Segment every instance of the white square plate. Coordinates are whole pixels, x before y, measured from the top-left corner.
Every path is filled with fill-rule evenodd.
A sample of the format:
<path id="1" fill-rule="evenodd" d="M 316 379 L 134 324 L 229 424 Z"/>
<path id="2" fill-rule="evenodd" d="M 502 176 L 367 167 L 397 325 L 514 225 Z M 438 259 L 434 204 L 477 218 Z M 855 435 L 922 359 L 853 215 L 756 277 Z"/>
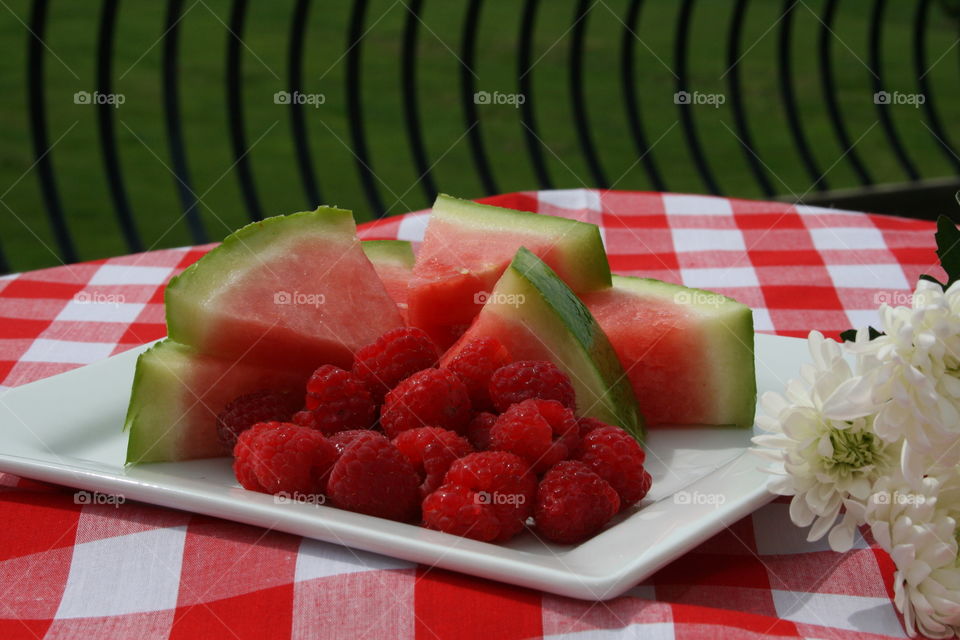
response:
<path id="1" fill-rule="evenodd" d="M 0 470 L 22 476 L 260 526 L 571 597 L 600 600 L 616 597 L 663 566 L 770 500 L 766 475 L 757 470 L 760 460 L 746 452 L 752 431 L 717 428 L 653 429 L 647 441 L 648 468 L 654 479 L 653 489 L 640 505 L 621 515 L 603 532 L 581 545 L 567 547 L 545 544 L 527 532 L 505 546 L 489 544 L 320 505 L 278 502 L 271 496 L 243 490 L 235 483 L 228 458 L 124 467 L 126 435 L 121 431 L 136 358 L 145 346 L 92 365 L 7 391 L 0 398 Z M 756 335 L 758 392 L 781 389 L 806 358 L 806 341 L 790 338 Z"/>

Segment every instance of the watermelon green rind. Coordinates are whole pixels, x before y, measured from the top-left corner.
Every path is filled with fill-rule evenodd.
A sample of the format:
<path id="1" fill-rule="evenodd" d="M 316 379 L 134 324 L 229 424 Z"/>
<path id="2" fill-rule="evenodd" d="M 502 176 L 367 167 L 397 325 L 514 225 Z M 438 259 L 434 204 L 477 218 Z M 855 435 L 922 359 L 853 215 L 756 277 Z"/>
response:
<path id="1" fill-rule="evenodd" d="M 361 243 L 361 247 L 368 258 L 375 265 L 386 265 L 411 270 L 416 262 L 411 242 L 400 240 L 368 240 Z"/>
<path id="2" fill-rule="evenodd" d="M 577 395 L 578 412 L 624 428 L 641 442 L 645 436 L 645 424 L 628 379 L 609 340 L 584 304 L 550 267 L 528 250 L 521 248 L 497 284 L 482 312 L 512 315 L 523 323 L 549 353 L 553 361 L 570 376 Z M 513 306 L 499 302 L 511 300 L 510 295 L 523 302 Z"/>
<path id="3" fill-rule="evenodd" d="M 205 326 L 197 318 L 196 309 L 207 299 L 251 267 L 257 267 L 267 262 L 267 253 L 282 250 L 283 240 L 295 241 L 304 234 L 322 234 L 325 242 L 341 239 L 345 242 L 354 242 L 356 227 L 351 211 L 321 206 L 315 210 L 268 218 L 246 225 L 229 236 L 220 244 L 169 282 L 165 294 L 166 319 L 169 338 L 184 344 L 200 344 Z"/>
<path id="4" fill-rule="evenodd" d="M 432 209 L 432 217 L 448 220 L 465 229 L 473 230 L 480 234 L 507 231 L 512 233 L 525 232 L 541 235 L 555 235 L 565 241 L 555 243 L 556 258 L 552 263 L 570 265 L 572 269 L 564 275 L 568 285 L 575 291 L 587 291 L 611 286 L 610 270 L 598 225 L 559 217 L 509 209 L 456 198 L 445 194 L 439 194 Z"/>
<path id="5" fill-rule="evenodd" d="M 700 365 L 709 369 L 708 379 L 723 382 L 714 398 L 715 406 L 712 413 L 721 417 L 717 424 L 748 428 L 753 426 L 756 407 L 756 388 L 753 315 L 749 307 L 727 296 L 706 290 L 691 288 L 654 279 L 613 275 L 614 288 L 640 295 L 658 297 L 666 301 L 688 306 L 697 316 L 697 323 L 707 350 L 703 355 Z"/>

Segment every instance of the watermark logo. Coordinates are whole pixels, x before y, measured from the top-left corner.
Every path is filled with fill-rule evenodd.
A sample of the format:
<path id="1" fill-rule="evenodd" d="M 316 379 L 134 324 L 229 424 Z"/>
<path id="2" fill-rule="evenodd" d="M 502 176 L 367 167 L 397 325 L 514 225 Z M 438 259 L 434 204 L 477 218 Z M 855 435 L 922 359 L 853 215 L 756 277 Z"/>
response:
<path id="1" fill-rule="evenodd" d="M 705 505 L 722 506 L 726 501 L 726 495 L 719 493 L 704 493 L 697 491 L 690 492 L 688 491 L 679 491 L 673 495 L 673 500 L 676 505 Z"/>
<path id="2" fill-rule="evenodd" d="M 106 294 L 101 292 L 91 291 L 80 291 L 73 295 L 72 301 L 77 304 L 100 304 L 118 306 L 125 303 L 125 296 L 121 294 Z"/>
<path id="3" fill-rule="evenodd" d="M 74 493 L 73 499 L 75 504 L 80 505 L 110 505 L 118 507 L 126 502 L 125 496 L 118 494 L 108 494 L 96 492 L 90 492 L 82 490 Z"/>
<path id="4" fill-rule="evenodd" d="M 889 306 L 912 306 L 913 302 L 913 293 L 906 291 L 879 291 L 874 294 L 873 300 L 875 307 L 885 303 Z"/>
<path id="5" fill-rule="evenodd" d="M 326 496 L 319 493 L 304 493 L 297 491 L 293 492 L 279 492 L 273 495 L 274 504 L 287 504 L 294 503 L 309 504 L 318 506 L 326 504 Z"/>
<path id="6" fill-rule="evenodd" d="M 526 500 L 526 496 L 522 494 L 505 493 L 480 491 L 475 494 L 474 503 L 480 505 L 511 505 L 515 506 L 525 504 Z"/>
<path id="7" fill-rule="evenodd" d="M 904 93 L 897 91 L 890 92 L 884 91 L 879 91 L 873 94 L 873 102 L 877 105 L 908 105 L 917 108 L 926 102 L 926 96 L 921 93 Z"/>
<path id="8" fill-rule="evenodd" d="M 491 292 L 481 291 L 474 294 L 474 303 L 478 305 L 483 305 L 488 303 L 496 305 L 507 305 L 517 308 L 525 303 L 525 294 L 509 294 L 498 292 Z"/>
<path id="9" fill-rule="evenodd" d="M 279 305 L 302 305 L 318 307 L 325 304 L 325 295 L 321 293 L 305 293 L 297 291 L 290 292 L 286 291 L 278 291 L 274 293 L 273 300 L 274 304 Z"/>
<path id="10" fill-rule="evenodd" d="M 526 98 L 524 94 L 520 93 L 504 93 L 497 91 L 491 92 L 483 91 L 479 91 L 474 94 L 474 103 L 478 105 L 510 105 L 517 108 L 526 102 Z"/>
<path id="11" fill-rule="evenodd" d="M 326 102 L 325 94 L 319 93 L 302 93 L 298 91 L 291 92 L 283 91 L 277 91 L 273 97 L 274 103 L 280 105 L 288 105 L 293 104 L 314 106 L 314 108 L 318 108 Z"/>
<path id="12" fill-rule="evenodd" d="M 925 494 L 895 491 L 893 493 L 886 491 L 881 491 L 873 494 L 870 499 L 874 503 L 880 505 L 885 505 L 890 504 L 903 506 L 910 505 L 924 505 L 928 497 Z"/>
<path id="13" fill-rule="evenodd" d="M 717 308 L 724 304 L 728 300 L 725 296 L 704 291 L 690 290 L 683 290 L 674 294 L 674 303 L 680 305 L 688 305 L 709 306 Z"/>
<path id="14" fill-rule="evenodd" d="M 726 102 L 726 98 L 724 94 L 720 93 L 704 93 L 697 91 L 690 92 L 684 91 L 679 91 L 673 95 L 674 104 L 681 105 L 708 105 L 717 108 Z"/>
<path id="15" fill-rule="evenodd" d="M 78 91 L 73 96 L 73 100 L 74 104 L 83 105 L 110 105 L 118 109 L 126 100 L 125 95 L 120 93 L 102 93 L 98 91 L 91 92 L 85 91 Z"/>

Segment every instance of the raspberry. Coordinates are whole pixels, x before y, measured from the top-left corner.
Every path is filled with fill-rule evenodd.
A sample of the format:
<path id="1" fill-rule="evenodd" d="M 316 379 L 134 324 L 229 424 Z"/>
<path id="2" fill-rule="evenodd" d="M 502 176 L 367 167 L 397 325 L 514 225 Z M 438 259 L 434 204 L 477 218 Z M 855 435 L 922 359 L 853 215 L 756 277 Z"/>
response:
<path id="1" fill-rule="evenodd" d="M 471 445 L 465 438 L 452 431 L 435 427 L 424 427 L 400 432 L 392 442 L 409 460 L 423 480 L 421 487 L 421 495 L 425 497 L 441 485 L 447 471 L 454 460 L 473 452 Z"/>
<path id="2" fill-rule="evenodd" d="M 424 426 L 433 426 L 464 433 L 471 418 L 470 402 L 466 386 L 453 372 L 443 369 L 425 369 L 414 374 L 404 380 L 386 395 L 381 411 L 380 424 L 388 436 L 393 438 L 403 431 Z"/>
<path id="3" fill-rule="evenodd" d="M 364 383 L 352 373 L 331 365 L 323 365 L 314 372 L 307 384 L 306 408 L 314 413 L 315 428 L 327 434 L 350 429 L 361 429 L 370 427 L 376 419 L 376 407 Z"/>
<path id="4" fill-rule="evenodd" d="M 367 387 L 375 403 L 380 405 L 386 393 L 407 377 L 423 369 L 432 368 L 438 366 L 438 356 L 436 346 L 423 330 L 413 327 L 402 327 L 383 334 L 376 342 L 361 349 L 355 355 L 353 371 Z"/>
<path id="5" fill-rule="evenodd" d="M 460 511 L 465 511 L 463 518 L 476 514 L 477 510 L 462 508 L 469 506 L 461 501 L 467 498 L 491 511 L 499 524 L 497 534 L 488 539 L 498 542 L 505 542 L 521 531 L 532 512 L 536 488 L 536 479 L 522 459 L 508 452 L 489 451 L 470 454 L 453 462 L 444 479 L 444 485 L 437 491 L 451 491 L 461 496 Z M 424 500 L 424 522 L 430 527 L 454 533 L 470 525 L 462 522 L 454 515 L 454 521 L 448 523 L 453 529 L 443 529 L 444 523 L 452 514 L 451 499 L 448 492 L 434 499 L 435 492 Z M 479 529 L 486 529 L 483 523 L 476 525 Z"/>
<path id="6" fill-rule="evenodd" d="M 240 434 L 256 423 L 274 421 L 288 421 L 299 406 L 299 401 L 296 395 L 287 391 L 275 390 L 262 390 L 241 396 L 228 403 L 217 417 L 217 433 L 224 452 L 228 453 L 232 451 Z"/>
<path id="7" fill-rule="evenodd" d="M 525 360 L 512 363 L 498 369 L 491 378 L 489 385 L 489 393 L 495 408 L 500 412 L 506 411 L 509 406 L 531 398 L 554 400 L 571 409 L 575 409 L 575 393 L 569 378 L 553 362 Z"/>
<path id="8" fill-rule="evenodd" d="M 465 345 L 451 360 L 445 367 L 457 374 L 468 388 L 472 405 L 475 410 L 489 410 L 493 408 L 488 389 L 490 380 L 494 372 L 511 362 L 510 355 L 504 346 L 494 338 L 486 337 L 472 340 Z"/>
<path id="9" fill-rule="evenodd" d="M 338 432 L 329 436 L 329 441 L 333 444 L 337 451 L 339 456 L 345 448 L 359 438 L 374 437 L 383 437 L 383 434 L 373 430 L 367 429 L 361 429 L 357 430 L 350 430 Z"/>
<path id="10" fill-rule="evenodd" d="M 608 426 L 607 424 L 595 418 L 585 416 L 578 419 L 579 433 L 581 440 L 590 432 L 595 429 L 601 427 Z"/>
<path id="11" fill-rule="evenodd" d="M 290 419 L 291 422 L 300 426 L 316 429 L 318 428 L 314 412 L 309 410 L 302 410 L 293 414 L 293 415 Z"/>
<path id="12" fill-rule="evenodd" d="M 416 518 L 420 501 L 419 485 L 420 480 L 414 468 L 403 454 L 383 436 L 375 433 L 368 437 L 357 437 L 346 446 L 332 469 L 328 483 L 328 494 L 339 507 L 356 512 L 394 520 L 409 521 Z"/>
<path id="13" fill-rule="evenodd" d="M 497 419 L 495 414 L 487 412 L 477 413 L 467 427 L 467 436 L 470 442 L 476 450 L 481 451 L 486 450 L 490 448 L 490 432 Z"/>
<path id="14" fill-rule="evenodd" d="M 542 473 L 558 462 L 572 456 L 576 451 L 579 441 L 577 421 L 571 410 L 552 400 L 529 399 L 512 406 L 498 417 L 490 432 L 490 449 L 510 451 L 527 461 L 535 473 Z"/>
<path id="15" fill-rule="evenodd" d="M 557 543 L 572 544 L 583 541 L 597 533 L 617 512 L 620 506 L 617 493 L 609 484 L 580 461 L 569 460 L 560 462 L 548 471 L 538 486 L 534 513 L 537 529 L 544 538 Z"/>
<path id="16" fill-rule="evenodd" d="M 268 493 L 297 493 L 310 494 L 323 493 L 327 477 L 336 458 L 336 450 L 319 431 L 289 423 L 275 422 L 264 422 L 256 425 L 241 434 L 234 449 L 234 469 L 236 477 L 245 488 Z"/>
<path id="17" fill-rule="evenodd" d="M 424 499 L 423 506 L 424 525 L 429 528 L 460 536 L 487 542 L 495 540 L 501 534 L 501 524 L 493 507 L 478 499 L 478 493 L 460 485 L 442 485 Z"/>
<path id="18" fill-rule="evenodd" d="M 613 487 L 619 495 L 621 508 L 624 509 L 640 501 L 648 492 L 652 483 L 651 475 L 644 469 L 645 454 L 643 448 L 636 440 L 620 427 L 608 425 L 602 425 L 589 432 L 581 442 L 577 457 L 581 461 Z"/>

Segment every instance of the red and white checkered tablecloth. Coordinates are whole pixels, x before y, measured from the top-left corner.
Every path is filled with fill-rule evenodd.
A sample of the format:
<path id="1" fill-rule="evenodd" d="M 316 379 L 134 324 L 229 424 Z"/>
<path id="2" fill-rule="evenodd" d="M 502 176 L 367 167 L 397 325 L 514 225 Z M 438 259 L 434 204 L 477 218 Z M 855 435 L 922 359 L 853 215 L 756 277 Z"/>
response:
<path id="1" fill-rule="evenodd" d="M 904 637 L 903 627 L 891 602 L 892 561 L 867 540 L 846 555 L 832 553 L 824 543 L 806 543 L 804 532 L 790 525 L 786 501 L 776 501 L 742 520 L 617 599 L 603 603 L 584 602 L 518 588 L 232 522 L 136 503 L 119 505 L 75 505 L 72 491 L 0 473 L 0 638 L 314 638 L 514 638 L 539 636 L 593 638 Z M 720 291 L 752 306 L 758 331 L 804 337 L 814 327 L 834 336 L 843 329 L 875 322 L 879 302 L 900 302 L 922 272 L 938 275 L 933 223 L 804 206 L 676 194 L 573 190 L 508 194 L 487 199 L 489 203 L 582 219 L 601 226 L 612 269 Z M 0 379 L 5 389 L 81 366 L 163 336 L 163 285 L 210 247 L 159 251 L 0 277 Z M 422 212 L 363 225 L 361 237 L 419 240 L 427 220 Z M 114 300 L 115 304 L 85 304 L 89 299 Z"/>

